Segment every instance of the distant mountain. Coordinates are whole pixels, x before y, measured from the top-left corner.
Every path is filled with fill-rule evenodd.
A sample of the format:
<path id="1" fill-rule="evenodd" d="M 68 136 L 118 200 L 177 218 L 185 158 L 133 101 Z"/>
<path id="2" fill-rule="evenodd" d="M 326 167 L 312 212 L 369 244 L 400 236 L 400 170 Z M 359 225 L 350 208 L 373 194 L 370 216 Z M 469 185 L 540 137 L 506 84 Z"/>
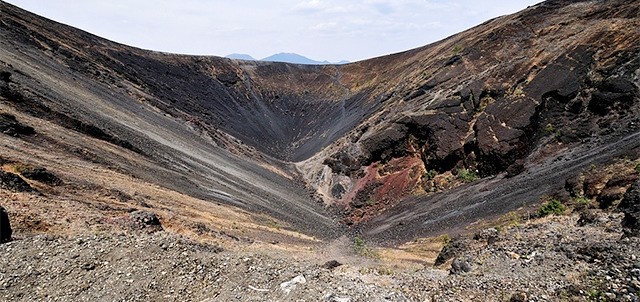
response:
<path id="1" fill-rule="evenodd" d="M 328 64 L 345 64 L 350 62 L 348 61 L 341 61 L 337 63 L 332 63 L 328 61 L 317 61 L 298 54 L 292 53 L 279 53 L 259 60 L 262 61 L 281 62 L 297 64 L 317 65 Z"/>
<path id="2" fill-rule="evenodd" d="M 307 64 L 312 65 L 327 64 L 331 63 L 327 61 L 317 61 L 313 60 L 301 55 L 293 53 L 279 53 L 268 57 L 261 59 L 261 61 L 282 62 L 298 64 Z"/>
<path id="3" fill-rule="evenodd" d="M 234 59 L 247 60 L 255 61 L 256 59 L 251 56 L 247 54 L 244 54 L 234 53 L 226 56 L 226 58 Z"/>
<path id="4" fill-rule="evenodd" d="M 344 60 L 334 63 L 327 61 L 317 61 L 298 54 L 292 53 L 279 53 L 262 59 L 259 61 L 277 62 L 281 62 L 297 64 L 310 65 L 336 64 L 346 64 L 351 62 Z M 234 53 L 226 56 L 226 58 L 235 59 L 256 61 L 252 56 L 247 54 Z"/>

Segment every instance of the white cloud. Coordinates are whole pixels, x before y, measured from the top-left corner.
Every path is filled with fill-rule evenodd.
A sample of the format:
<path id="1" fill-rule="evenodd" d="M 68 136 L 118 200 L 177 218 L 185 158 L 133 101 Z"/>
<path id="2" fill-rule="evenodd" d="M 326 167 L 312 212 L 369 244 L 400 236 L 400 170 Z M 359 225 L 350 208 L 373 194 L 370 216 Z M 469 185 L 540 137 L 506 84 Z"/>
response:
<path id="1" fill-rule="evenodd" d="M 248 53 L 256 57 L 264 57 L 279 52 L 295 52 L 317 59 L 335 61 L 346 59 L 352 61 L 400 51 L 430 43 L 500 15 L 514 12 L 540 0 L 505 1 L 501 0 L 474 1 L 470 0 L 356 0 L 351 1 L 325 0 L 278 0 L 268 1 L 246 0 L 227 1 L 217 0 L 138 0 L 134 1 L 122 0 L 103 1 L 99 0 L 8 0 L 10 2 L 45 16 L 119 42 L 144 48 L 181 53 L 225 55 L 231 53 Z"/>

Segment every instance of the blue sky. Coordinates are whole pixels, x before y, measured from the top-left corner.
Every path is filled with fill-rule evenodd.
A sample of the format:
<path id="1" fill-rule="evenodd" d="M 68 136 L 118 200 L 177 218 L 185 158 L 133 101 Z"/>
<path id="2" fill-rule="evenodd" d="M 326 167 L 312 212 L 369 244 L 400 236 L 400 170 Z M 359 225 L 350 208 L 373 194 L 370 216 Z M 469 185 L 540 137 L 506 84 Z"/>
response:
<path id="1" fill-rule="evenodd" d="M 110 0 L 8 0 L 7 2 L 52 19 L 118 42 L 142 48 L 176 53 L 225 56 L 231 53 L 247 53 L 258 59 L 280 52 L 294 52 L 318 60 L 338 61 L 343 60 L 355 61 L 410 49 L 428 44 L 474 26 L 494 17 L 515 12 L 541 1 L 537 0 L 506 1 L 502 0 L 461 0 L 455 1 L 433 0 L 358 0 L 350 1 L 328 0 L 291 1 L 287 0 L 262 1 L 248 0 L 223 1 L 215 0 Z"/>

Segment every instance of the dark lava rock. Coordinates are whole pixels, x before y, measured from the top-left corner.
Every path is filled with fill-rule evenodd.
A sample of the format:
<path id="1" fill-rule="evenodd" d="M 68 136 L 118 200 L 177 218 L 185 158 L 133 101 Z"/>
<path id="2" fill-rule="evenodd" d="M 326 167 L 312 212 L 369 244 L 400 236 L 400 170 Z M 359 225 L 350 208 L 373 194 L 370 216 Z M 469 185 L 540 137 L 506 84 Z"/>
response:
<path id="1" fill-rule="evenodd" d="M 593 224 L 597 222 L 598 220 L 598 215 L 594 212 L 596 211 L 586 211 L 581 213 L 577 223 L 578 226 L 584 226 Z"/>
<path id="2" fill-rule="evenodd" d="M 51 185 L 59 185 L 63 183 L 57 176 L 46 170 L 46 168 L 40 167 L 29 167 L 19 172 L 21 175 L 28 179 L 33 180 L 39 181 Z"/>
<path id="3" fill-rule="evenodd" d="M 8 242 L 11 240 L 12 232 L 9 219 L 8 214 L 5 209 L 1 206 L 0 207 L 0 243 L 3 243 Z"/>
<path id="4" fill-rule="evenodd" d="M 581 179 L 577 176 L 574 176 L 570 177 L 565 180 L 565 184 L 564 186 L 565 190 L 569 192 L 571 196 L 575 197 L 576 196 L 583 195 L 582 184 Z"/>
<path id="5" fill-rule="evenodd" d="M 404 125 L 398 124 L 393 124 L 365 139 L 361 140 L 361 143 L 364 149 L 368 151 L 369 155 L 369 162 L 372 162 L 382 160 L 387 160 L 396 155 L 404 153 L 404 144 L 402 143 L 406 138 L 409 129 Z"/>
<path id="6" fill-rule="evenodd" d="M 94 270 L 96 267 L 94 263 L 92 262 L 88 262 L 82 265 L 82 269 L 86 270 L 87 271 Z"/>
<path id="7" fill-rule="evenodd" d="M 602 191 L 597 197 L 596 199 L 601 209 L 607 209 L 611 207 L 614 203 L 616 201 L 620 200 L 623 196 L 623 192 L 609 188 L 606 188 L 602 190 Z"/>
<path id="8" fill-rule="evenodd" d="M 23 125 L 17 121 L 16 117 L 10 114 L 4 113 L 0 113 L 0 132 L 8 135 L 16 137 L 22 135 L 32 135 L 36 133 L 32 127 Z"/>
<path id="9" fill-rule="evenodd" d="M 331 189 L 331 195 L 335 198 L 341 198 L 346 191 L 345 191 L 344 187 L 340 184 L 335 184 Z"/>
<path id="10" fill-rule="evenodd" d="M 624 229 L 625 235 L 630 236 L 640 236 L 640 181 L 636 181 L 626 192 L 621 202 L 618 207 L 625 215 L 622 221 L 622 225 Z"/>
<path id="11" fill-rule="evenodd" d="M 322 267 L 323 268 L 331 270 L 342 265 L 343 264 L 335 260 L 330 260 L 323 264 Z"/>
<path id="12" fill-rule="evenodd" d="M 472 266 L 465 260 L 462 260 L 457 258 L 453 260 L 451 269 L 450 270 L 450 274 L 460 274 L 469 272 L 472 270 Z"/>
<path id="13" fill-rule="evenodd" d="M 517 99 L 507 102 L 501 99 L 497 99 L 494 103 L 490 103 L 486 108 L 479 116 L 473 128 L 477 134 L 476 141 L 478 168 L 480 174 L 484 176 L 496 174 L 506 170 L 510 166 L 517 162 L 516 160 L 524 158 L 527 152 L 527 147 L 530 142 L 530 134 L 527 129 L 532 127 L 531 121 L 536 111 L 536 107 L 535 103 L 528 99 Z M 520 167 L 516 164 L 510 173 L 511 175 L 517 174 Z"/>
<path id="14" fill-rule="evenodd" d="M 463 254 L 468 248 L 467 242 L 460 237 L 454 237 L 440 252 L 434 263 L 435 266 L 439 266 L 443 264 L 448 261 L 448 260 Z"/>
<path id="15" fill-rule="evenodd" d="M 340 151 L 325 159 L 323 163 L 331 168 L 334 173 L 339 173 L 345 175 L 349 175 L 354 172 L 360 169 L 361 165 L 360 161 L 347 153 L 348 152 Z"/>
<path id="16" fill-rule="evenodd" d="M 145 211 L 134 211 L 129 214 L 130 217 L 137 222 L 144 225 L 151 226 L 160 226 L 161 224 L 159 219 L 156 214 L 151 212 Z"/>
<path id="17" fill-rule="evenodd" d="M 529 301 L 526 293 L 522 292 L 517 292 L 512 295 L 509 301 L 510 302 L 525 302 Z"/>
<path id="18" fill-rule="evenodd" d="M 13 173 L 8 172 L 0 171 L 0 188 L 9 190 L 13 192 L 27 192 L 36 191 L 32 187 L 19 176 Z"/>
<path id="19" fill-rule="evenodd" d="M 217 76 L 217 80 L 224 84 L 226 86 L 232 86 L 239 82 L 241 80 L 236 73 L 230 72 L 226 72 L 228 73 L 224 73 Z"/>
<path id="20" fill-rule="evenodd" d="M 6 71 L 0 71 L 0 81 L 7 82 L 9 82 L 11 80 L 10 78 L 12 74 L 10 72 Z"/>
<path id="21" fill-rule="evenodd" d="M 633 102 L 635 96 L 636 96 L 634 84 L 624 79 L 609 79 L 601 83 L 595 84 L 598 91 L 594 92 L 588 105 L 588 109 L 593 112 L 600 115 L 604 115 L 612 109 L 626 109 L 630 107 Z"/>
<path id="22" fill-rule="evenodd" d="M 577 254 L 584 256 L 579 258 L 581 258 L 590 263 L 598 261 L 603 262 L 619 262 L 623 261 L 629 256 L 621 254 L 614 244 L 607 242 L 601 242 L 599 243 L 591 244 L 580 247 L 576 250 Z"/>
<path id="23" fill-rule="evenodd" d="M 520 159 L 519 159 L 514 162 L 514 163 L 507 167 L 506 171 L 507 173 L 506 177 L 509 178 L 517 175 L 521 173 L 525 170 L 524 161 Z"/>
<path id="24" fill-rule="evenodd" d="M 483 240 L 487 241 L 487 245 L 491 245 L 498 241 L 499 237 L 499 232 L 494 228 L 488 228 L 490 229 L 485 229 L 474 234 L 473 239 L 478 241 Z"/>

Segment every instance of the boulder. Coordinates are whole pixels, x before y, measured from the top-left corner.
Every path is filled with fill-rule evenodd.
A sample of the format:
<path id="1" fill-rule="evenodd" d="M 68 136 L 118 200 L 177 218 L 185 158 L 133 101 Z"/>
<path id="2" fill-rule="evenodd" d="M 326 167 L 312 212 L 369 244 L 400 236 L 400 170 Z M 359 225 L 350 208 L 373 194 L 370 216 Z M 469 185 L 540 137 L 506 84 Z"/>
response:
<path id="1" fill-rule="evenodd" d="M 1 205 L 0 207 L 0 243 L 3 243 L 8 242 L 11 240 L 12 232 L 9 219 L 8 214 L 5 209 Z"/>
<path id="2" fill-rule="evenodd" d="M 437 257 L 434 264 L 435 266 L 439 266 L 447 262 L 448 260 L 459 256 L 468 249 L 468 243 L 461 237 L 457 236 L 452 239 L 440 252 Z"/>
<path id="3" fill-rule="evenodd" d="M 130 217 L 135 221 L 143 225 L 152 226 L 160 226 L 161 224 L 159 219 L 156 214 L 151 212 L 145 211 L 134 211 L 129 214 Z"/>
<path id="4" fill-rule="evenodd" d="M 328 261 L 322 265 L 323 268 L 331 270 L 342 265 L 343 264 L 335 260 L 331 260 L 329 261 Z"/>
<path id="5" fill-rule="evenodd" d="M 624 213 L 624 217 L 622 221 L 622 225 L 626 236 L 640 236 L 640 181 L 636 181 L 626 192 L 621 202 L 618 207 L 620 211 Z"/>

